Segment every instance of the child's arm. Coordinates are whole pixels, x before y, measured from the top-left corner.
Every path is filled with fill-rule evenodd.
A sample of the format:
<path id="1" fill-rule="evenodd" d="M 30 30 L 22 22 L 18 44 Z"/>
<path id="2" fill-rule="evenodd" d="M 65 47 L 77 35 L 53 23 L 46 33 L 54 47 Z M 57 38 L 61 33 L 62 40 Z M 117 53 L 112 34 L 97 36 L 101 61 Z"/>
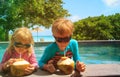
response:
<path id="1" fill-rule="evenodd" d="M 29 62 L 33 67 L 34 65 L 35 69 L 39 68 L 38 64 L 35 53 L 33 52 L 29 58 Z"/>
<path id="2" fill-rule="evenodd" d="M 38 63 L 36 59 L 36 57 L 34 51 L 33 52 L 29 58 L 28 56 L 28 61 L 30 64 L 25 70 L 25 74 L 28 75 L 26 74 L 30 74 L 37 70 L 39 68 Z"/>
<path id="3" fill-rule="evenodd" d="M 10 54 L 6 51 L 8 50 L 6 50 L 3 56 L 2 60 L 0 64 L 0 72 L 2 72 L 6 70 L 6 69 L 9 65 L 8 62 L 9 64 L 8 60 L 10 59 Z"/>
<path id="4" fill-rule="evenodd" d="M 79 61 L 77 61 L 76 64 L 76 69 L 81 72 L 84 72 L 86 68 L 84 67 L 86 67 L 84 63 Z"/>
<path id="5" fill-rule="evenodd" d="M 39 61 L 39 63 L 38 63 L 40 68 L 43 69 L 44 65 L 48 63 L 49 60 L 53 57 L 53 53 L 52 49 L 46 48 L 43 54 L 42 55 L 42 56 Z"/>
<path id="6" fill-rule="evenodd" d="M 74 62 L 82 60 L 80 58 L 78 46 L 78 42 L 75 40 L 72 41 L 72 47 L 71 45 L 72 49 L 73 57 Z"/>
<path id="7" fill-rule="evenodd" d="M 17 60 L 12 58 L 10 59 L 9 60 L 5 62 L 0 64 L 0 71 L 2 72 L 7 71 L 12 64 Z"/>
<path id="8" fill-rule="evenodd" d="M 73 48 L 74 46 L 73 50 L 74 48 L 73 53 L 74 53 L 73 58 L 76 63 L 75 68 L 76 69 L 81 72 L 84 72 L 85 70 L 85 64 L 84 63 L 80 61 L 80 58 L 78 46 L 78 42 L 76 41 L 73 42 Z"/>
<path id="9" fill-rule="evenodd" d="M 4 63 L 0 63 L 0 72 L 3 72 L 4 68 Z"/>

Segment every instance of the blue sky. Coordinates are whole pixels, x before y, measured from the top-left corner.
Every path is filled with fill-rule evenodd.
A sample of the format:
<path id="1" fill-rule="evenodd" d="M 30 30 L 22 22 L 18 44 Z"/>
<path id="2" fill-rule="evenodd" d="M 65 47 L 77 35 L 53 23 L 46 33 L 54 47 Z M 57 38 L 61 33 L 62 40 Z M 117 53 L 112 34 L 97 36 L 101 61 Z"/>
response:
<path id="1" fill-rule="evenodd" d="M 98 16 L 102 15 L 102 14 L 106 16 L 111 15 L 116 13 L 120 13 L 120 0 L 63 0 L 64 3 L 63 6 L 64 9 L 68 10 L 68 11 L 71 15 L 71 16 L 67 18 L 74 22 L 79 20 L 82 19 L 87 18 L 89 16 L 93 17 L 94 16 Z M 50 29 L 46 29 L 42 27 L 43 30 L 40 32 L 39 31 L 39 36 L 46 35 L 52 35 L 51 31 L 51 27 Z M 35 35 L 34 32 L 33 34 Z"/>
<path id="2" fill-rule="evenodd" d="M 95 16 L 99 16 L 103 14 L 107 16 L 108 15 L 115 14 L 116 13 L 120 13 L 120 0 L 63 0 L 65 4 L 64 3 L 63 7 L 68 10 L 71 15 L 72 16 L 68 18 L 73 21 L 73 22 L 78 20 L 81 19 L 89 17 L 87 16 L 92 16 L 90 17 Z"/>

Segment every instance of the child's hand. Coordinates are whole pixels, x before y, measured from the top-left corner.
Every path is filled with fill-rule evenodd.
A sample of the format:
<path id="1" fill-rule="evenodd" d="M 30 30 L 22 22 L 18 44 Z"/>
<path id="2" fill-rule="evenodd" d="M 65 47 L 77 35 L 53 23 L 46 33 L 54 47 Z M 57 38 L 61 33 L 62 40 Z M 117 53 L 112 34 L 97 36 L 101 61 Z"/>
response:
<path id="1" fill-rule="evenodd" d="M 16 60 L 17 59 L 12 58 L 10 59 L 3 64 L 3 69 L 5 70 L 11 66 Z"/>
<path id="2" fill-rule="evenodd" d="M 82 77 L 81 73 L 78 71 L 76 69 L 70 77 Z"/>
<path id="3" fill-rule="evenodd" d="M 53 64 L 46 64 L 44 67 L 44 69 L 50 72 L 50 73 L 54 73 L 56 70 Z"/>
<path id="4" fill-rule="evenodd" d="M 85 68 L 85 64 L 83 62 L 77 61 L 76 64 L 76 69 L 80 72 L 84 72 L 86 67 Z"/>
<path id="5" fill-rule="evenodd" d="M 54 61 L 53 60 L 49 60 L 48 63 L 48 64 L 52 64 Z"/>
<path id="6" fill-rule="evenodd" d="M 35 66 L 31 65 L 29 66 L 25 69 L 25 73 L 26 75 L 30 74 L 35 70 Z"/>

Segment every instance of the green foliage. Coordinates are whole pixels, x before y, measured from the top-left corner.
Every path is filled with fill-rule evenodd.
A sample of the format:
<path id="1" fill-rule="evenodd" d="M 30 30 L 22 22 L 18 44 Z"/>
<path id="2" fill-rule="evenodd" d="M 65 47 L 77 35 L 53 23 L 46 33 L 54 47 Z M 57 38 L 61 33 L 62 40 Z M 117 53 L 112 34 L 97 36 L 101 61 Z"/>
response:
<path id="1" fill-rule="evenodd" d="M 1 33 L 0 37 L 0 41 L 2 41 L 6 38 L 4 38 L 5 35 L 4 30 L 0 28 L 0 35 Z"/>
<path id="2" fill-rule="evenodd" d="M 111 25 L 113 26 L 113 30 L 112 34 L 114 38 L 114 39 L 119 40 L 120 40 L 120 14 L 119 13 L 115 13 L 117 14 L 109 16 L 108 17 L 110 20 Z"/>
<path id="3" fill-rule="evenodd" d="M 63 8 L 62 5 L 63 4 L 64 4 L 62 0 L 0 0 L 0 23 L 1 29 L 0 29 L 2 32 L 1 28 L 2 29 L 4 29 L 5 35 L 5 40 L 8 40 L 8 33 L 11 29 L 13 32 L 15 28 L 16 30 L 16 28 L 24 26 L 29 27 L 33 27 L 34 25 L 45 26 L 47 28 L 49 28 L 54 20 L 58 18 L 59 17 L 65 17 L 69 16 L 68 11 Z"/>
<path id="4" fill-rule="evenodd" d="M 113 39 L 119 40 L 120 38 L 120 22 L 119 24 L 120 20 L 119 21 L 120 17 L 120 14 L 114 14 L 116 15 L 106 16 L 102 15 L 97 17 L 89 17 L 85 19 L 79 20 L 79 21 L 74 23 L 75 27 L 75 29 L 73 37 L 74 38 L 78 40 L 115 40 Z"/>

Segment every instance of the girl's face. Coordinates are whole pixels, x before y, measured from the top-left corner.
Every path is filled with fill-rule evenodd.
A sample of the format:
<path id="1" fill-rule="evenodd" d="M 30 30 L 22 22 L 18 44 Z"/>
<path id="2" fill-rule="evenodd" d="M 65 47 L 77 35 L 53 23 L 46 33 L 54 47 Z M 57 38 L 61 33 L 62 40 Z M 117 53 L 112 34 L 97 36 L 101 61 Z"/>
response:
<path id="1" fill-rule="evenodd" d="M 17 53 L 22 54 L 28 51 L 28 50 L 31 46 L 32 45 L 28 43 L 23 41 L 24 42 L 14 42 L 14 47 Z"/>
<path id="2" fill-rule="evenodd" d="M 61 34 L 55 34 L 53 35 L 60 50 L 63 51 L 64 51 L 67 45 L 68 45 L 71 38 L 71 35 L 69 34 L 59 35 Z"/>

